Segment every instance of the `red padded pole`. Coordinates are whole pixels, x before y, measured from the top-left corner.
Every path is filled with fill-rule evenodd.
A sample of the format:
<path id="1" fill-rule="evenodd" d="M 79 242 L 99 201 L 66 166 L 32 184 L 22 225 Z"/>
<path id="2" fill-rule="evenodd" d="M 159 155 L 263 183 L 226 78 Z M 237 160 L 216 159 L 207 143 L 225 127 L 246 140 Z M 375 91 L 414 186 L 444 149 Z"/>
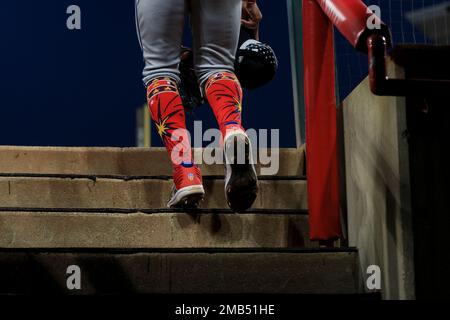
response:
<path id="1" fill-rule="evenodd" d="M 306 137 L 309 215 L 310 219 L 310 236 L 312 240 L 334 240 L 341 237 L 339 191 L 339 178 L 337 146 L 337 112 L 336 108 L 333 35 L 332 24 L 319 5 L 316 0 L 303 0 L 304 64 L 305 97 L 306 111 Z"/>
<path id="2" fill-rule="evenodd" d="M 357 48 L 362 51 L 367 52 L 366 37 L 369 33 L 378 32 L 384 34 L 390 44 L 390 33 L 386 25 L 377 17 L 368 8 L 361 0 L 316 0 L 325 14 L 331 22 L 355 48 Z M 381 28 L 377 31 L 368 29 L 367 23 L 369 20 L 373 23 L 379 24 Z"/>

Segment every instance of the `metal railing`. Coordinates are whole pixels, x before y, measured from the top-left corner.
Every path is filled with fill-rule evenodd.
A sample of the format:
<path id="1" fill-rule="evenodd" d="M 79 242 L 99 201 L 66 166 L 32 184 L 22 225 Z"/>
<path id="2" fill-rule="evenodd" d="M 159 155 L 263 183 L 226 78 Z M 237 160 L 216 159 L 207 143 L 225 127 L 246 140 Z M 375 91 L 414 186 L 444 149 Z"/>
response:
<path id="1" fill-rule="evenodd" d="M 390 45 L 387 40 L 383 35 L 374 33 L 367 37 L 367 49 L 369 61 L 369 77 L 370 89 L 374 94 L 382 96 L 419 96 L 423 97 L 428 96 L 437 96 L 450 93 L 450 80 L 424 79 L 391 79 L 387 74 L 387 61 L 388 57 L 387 50 Z"/>

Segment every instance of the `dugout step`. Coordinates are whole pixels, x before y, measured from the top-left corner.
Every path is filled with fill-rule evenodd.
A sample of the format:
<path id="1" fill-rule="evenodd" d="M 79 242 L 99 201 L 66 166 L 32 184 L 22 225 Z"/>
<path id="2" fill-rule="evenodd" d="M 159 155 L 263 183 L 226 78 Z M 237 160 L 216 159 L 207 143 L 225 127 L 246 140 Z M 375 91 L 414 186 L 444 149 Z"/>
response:
<path id="1" fill-rule="evenodd" d="M 73 294 L 80 295 L 103 294 L 173 294 L 212 293 L 216 294 L 239 293 L 253 293 L 272 294 L 276 293 L 295 294 L 324 294 L 329 295 L 340 294 L 349 295 L 361 293 L 360 286 L 357 251 L 353 248 L 328 250 L 312 249 L 263 249 L 246 248 L 240 249 L 119 250 L 92 249 L 88 250 L 0 250 L 0 294 Z M 67 271 L 71 265 L 79 268 L 81 290 L 69 290 L 67 286 L 68 277 L 76 273 Z"/>
<path id="2" fill-rule="evenodd" d="M 0 173 L 47 174 L 86 175 L 98 176 L 109 175 L 142 177 L 151 176 L 172 175 L 172 170 L 167 152 L 164 148 L 127 148 L 93 147 L 34 147 L 0 146 Z M 279 153 L 279 170 L 276 176 L 300 176 L 304 175 L 305 149 L 301 148 L 288 148 L 276 149 Z M 224 176 L 224 171 L 223 165 L 199 165 L 204 176 Z M 193 149 L 197 154 L 205 151 L 202 149 Z M 258 174 L 262 173 L 258 164 L 257 169 Z"/>
<path id="3" fill-rule="evenodd" d="M 106 208 L 89 211 L 81 209 L 77 211 L 73 209 L 64 211 L 57 209 L 53 211 L 42 208 L 27 209 L 13 208 L 0 208 L 0 248 L 166 248 L 221 247 L 231 248 L 242 247 L 262 247 L 285 248 L 316 247 L 317 245 L 309 240 L 309 224 L 306 212 L 289 210 L 255 210 L 239 215 L 227 210 L 195 210 L 188 214 L 171 210 L 145 210 L 141 211 L 123 210 L 119 212 Z"/>
<path id="4" fill-rule="evenodd" d="M 165 208 L 174 182 L 164 178 L 127 180 L 101 178 L 97 179 L 44 177 L 0 176 L 0 207 L 57 208 L 97 208 L 101 207 L 110 208 Z M 307 182 L 303 179 L 288 179 L 261 180 L 259 194 L 252 208 L 257 209 L 284 209 L 307 210 Z M 204 179 L 205 201 L 201 204 L 201 208 L 228 208 L 224 193 L 224 182 L 222 177 L 221 179 Z"/>

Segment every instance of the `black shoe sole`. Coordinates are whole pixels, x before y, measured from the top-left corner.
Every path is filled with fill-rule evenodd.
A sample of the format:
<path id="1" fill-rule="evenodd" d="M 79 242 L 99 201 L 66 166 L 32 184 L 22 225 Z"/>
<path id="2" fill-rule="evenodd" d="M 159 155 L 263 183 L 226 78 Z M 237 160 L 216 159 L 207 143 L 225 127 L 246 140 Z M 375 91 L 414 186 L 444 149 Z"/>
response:
<path id="1" fill-rule="evenodd" d="M 234 136 L 232 142 L 235 146 L 233 152 L 234 154 L 230 156 L 226 156 L 226 158 L 232 161 L 227 162 L 231 168 L 231 175 L 226 187 L 226 198 L 229 206 L 235 213 L 243 212 L 251 208 L 257 197 L 258 193 L 258 180 L 252 164 L 250 164 L 250 146 L 247 139 L 243 142 L 240 136 Z M 238 147 L 240 143 L 245 143 L 245 161 L 242 165 L 238 163 Z"/>

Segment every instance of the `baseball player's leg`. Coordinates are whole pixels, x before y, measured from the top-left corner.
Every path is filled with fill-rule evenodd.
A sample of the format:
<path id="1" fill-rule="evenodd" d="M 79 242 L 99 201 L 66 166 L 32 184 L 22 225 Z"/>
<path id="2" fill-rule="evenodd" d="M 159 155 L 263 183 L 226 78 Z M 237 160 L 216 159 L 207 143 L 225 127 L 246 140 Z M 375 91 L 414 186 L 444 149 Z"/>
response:
<path id="1" fill-rule="evenodd" d="M 178 66 L 180 59 L 180 49 L 186 12 L 186 5 L 185 0 L 135 0 L 136 12 L 136 24 L 139 40 L 143 53 L 145 65 L 143 72 L 143 80 L 146 86 L 154 78 L 162 76 L 169 76 L 179 81 L 179 73 Z"/>
<path id="2" fill-rule="evenodd" d="M 144 56 L 145 66 L 143 74 L 145 83 L 147 87 L 147 97 L 151 116 L 164 143 L 172 161 L 175 187 L 168 205 L 172 207 L 186 205 L 195 206 L 204 194 L 201 175 L 197 166 L 193 164 L 189 137 L 186 129 L 184 109 L 178 88 L 179 80 L 179 73 L 178 68 L 180 47 L 185 15 L 185 0 L 165 0 L 161 1 L 149 0 L 136 0 L 136 16 L 138 33 Z"/>
<path id="3" fill-rule="evenodd" d="M 234 73 L 235 54 L 237 49 L 241 22 L 242 0 L 198 0 L 192 2 L 192 23 L 194 31 L 194 50 L 197 74 L 204 93 L 213 110 L 222 133 L 226 164 L 225 191 L 226 198 L 230 208 L 237 212 L 244 211 L 251 207 L 256 198 L 258 190 L 257 176 L 253 163 L 250 141 L 243 129 L 241 122 L 242 98 L 242 89 L 237 78 Z"/>
<path id="4" fill-rule="evenodd" d="M 236 52 L 238 44 L 241 24 L 242 0 L 217 0 L 213 1 L 203 0 L 196 0 L 192 2 L 191 17 L 191 23 L 193 30 L 194 38 L 195 64 L 200 83 L 204 84 L 209 77 L 218 71 L 226 71 L 233 72 Z"/>
<path id="5" fill-rule="evenodd" d="M 241 128 L 242 89 L 234 73 L 234 65 L 241 24 L 242 0 L 218 0 L 214 1 L 202 0 L 192 1 L 191 21 L 194 37 L 194 49 L 196 70 L 200 84 L 206 97 L 212 108 L 221 130 L 224 137 L 228 127 Z"/>

